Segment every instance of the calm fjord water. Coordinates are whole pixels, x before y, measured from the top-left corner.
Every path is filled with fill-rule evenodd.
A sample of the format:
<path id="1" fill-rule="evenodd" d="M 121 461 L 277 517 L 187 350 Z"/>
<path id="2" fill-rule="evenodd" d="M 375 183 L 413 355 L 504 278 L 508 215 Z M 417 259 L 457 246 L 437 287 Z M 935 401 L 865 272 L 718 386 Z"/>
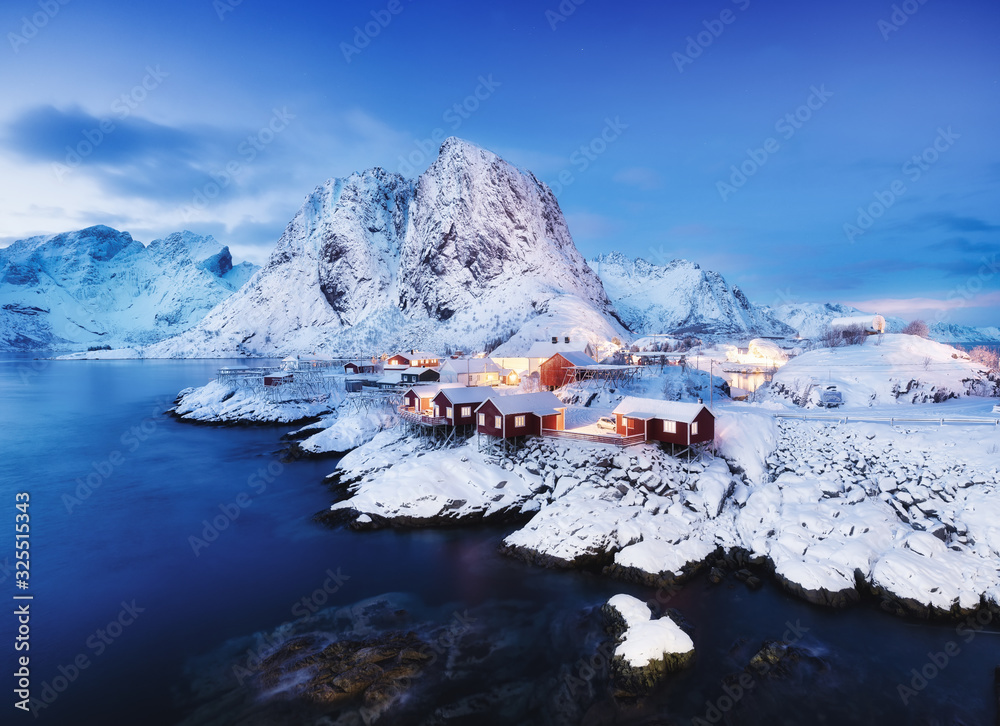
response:
<path id="1" fill-rule="evenodd" d="M 387 592 L 406 592 L 443 612 L 492 607 L 487 629 L 518 641 L 526 672 L 581 675 L 577 659 L 600 643 L 600 617 L 588 611 L 619 591 L 650 599 L 653 591 L 586 573 L 546 571 L 501 557 L 495 549 L 510 527 L 359 534 L 317 526 L 311 515 L 329 505 L 332 495 L 320 482 L 335 460 L 285 462 L 275 477 L 284 427 L 212 427 L 181 424 L 163 413 L 180 389 L 208 381 L 222 361 L 47 362 L 9 355 L 0 359 L 0 523 L 0 563 L 14 563 L 14 494 L 23 490 L 31 494 L 31 695 L 41 697 L 44 684 L 66 686 L 36 720 L 13 709 L 15 619 L 10 605 L 0 617 L 0 646 L 4 654 L 3 723 L 84 724 L 169 724 L 188 715 L 176 696 L 190 686 L 183 670 L 192 657 L 215 651 L 225 640 L 272 628 L 293 618 L 292 607 L 324 584 L 329 570 L 346 577 L 327 605 L 344 605 Z M 787 677 L 755 681 L 751 690 L 718 713 L 729 723 L 993 723 L 993 668 L 1000 663 L 1000 645 L 993 625 L 966 642 L 951 623 L 926 624 L 897 619 L 869 604 L 839 612 L 808 606 L 769 585 L 754 592 L 730 579 L 716 587 L 699 577 L 669 601 L 695 629 L 697 664 L 638 705 L 616 705 L 597 687 L 588 723 L 687 723 L 727 704 L 722 678 L 739 671 L 763 639 L 780 639 L 792 623 L 805 632 L 800 642 L 817 660 Z M 904 704 L 897 690 L 952 640 L 962 649 Z M 242 495 L 252 500 L 213 542 L 195 554 L 189 540 Z M 2 595 L 11 603 L 15 581 L 5 566 L 0 572 Z M 495 673 L 482 673 L 482 689 L 495 685 Z M 535 615 L 530 628 L 516 613 Z M 73 674 L 80 655 L 89 665 Z"/>

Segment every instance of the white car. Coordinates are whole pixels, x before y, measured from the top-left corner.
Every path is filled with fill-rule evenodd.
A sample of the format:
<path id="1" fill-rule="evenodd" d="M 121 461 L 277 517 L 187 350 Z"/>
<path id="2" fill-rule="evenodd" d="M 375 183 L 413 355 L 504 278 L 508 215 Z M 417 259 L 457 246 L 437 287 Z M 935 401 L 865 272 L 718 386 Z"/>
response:
<path id="1" fill-rule="evenodd" d="M 606 416 L 601 416 L 597 422 L 598 429 L 599 428 L 611 430 L 616 430 L 617 426 L 614 418 Z"/>

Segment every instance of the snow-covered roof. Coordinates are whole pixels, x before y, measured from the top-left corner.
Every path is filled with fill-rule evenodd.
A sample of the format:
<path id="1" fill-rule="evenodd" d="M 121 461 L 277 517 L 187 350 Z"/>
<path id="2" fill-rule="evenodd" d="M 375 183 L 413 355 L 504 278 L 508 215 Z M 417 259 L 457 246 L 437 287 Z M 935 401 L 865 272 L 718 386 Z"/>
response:
<path id="1" fill-rule="evenodd" d="M 435 360 L 441 358 L 437 354 L 424 351 L 415 351 L 411 352 L 400 352 L 389 357 L 394 358 L 399 357 L 408 360 Z"/>
<path id="2" fill-rule="evenodd" d="M 572 341 L 569 343 L 562 342 L 552 343 L 549 341 L 535 341 L 530 347 L 524 357 L 531 358 L 540 358 L 545 359 L 549 358 L 556 353 L 575 352 L 582 352 L 588 347 L 588 342 Z"/>
<path id="3" fill-rule="evenodd" d="M 441 393 L 443 393 L 450 402 L 457 405 L 461 404 L 482 403 L 488 398 L 498 395 L 492 388 L 487 386 L 479 387 L 464 387 L 448 388 L 442 389 Z"/>
<path id="4" fill-rule="evenodd" d="M 389 370 L 391 371 L 386 371 L 384 376 L 378 380 L 378 384 L 397 384 L 401 382 L 402 370 Z"/>
<path id="5" fill-rule="evenodd" d="M 574 366 L 588 366 L 596 364 L 595 360 L 585 353 L 581 351 L 559 351 L 558 354 Z"/>
<path id="6" fill-rule="evenodd" d="M 412 391 L 420 398 L 432 398 L 438 394 L 441 390 L 448 388 L 456 388 L 460 387 L 465 388 L 460 383 L 443 383 L 436 382 L 432 383 L 421 383 L 415 384 L 409 387 L 403 395 Z"/>
<path id="7" fill-rule="evenodd" d="M 493 403 L 502 415 L 529 413 L 540 415 L 546 415 L 556 413 L 565 409 L 565 405 L 552 392 L 527 393 L 502 396 L 495 393 L 486 400 Z"/>
<path id="8" fill-rule="evenodd" d="M 692 423 L 702 410 L 706 408 L 704 404 L 668 401 L 635 397 L 625 397 L 612 413 L 625 415 L 631 418 L 648 419 L 656 418 L 687 423 Z"/>
<path id="9" fill-rule="evenodd" d="M 501 370 L 500 366 L 490 358 L 479 358 L 467 359 L 450 359 L 446 361 L 441 365 L 441 369 L 448 369 L 453 371 L 458 374 L 463 373 L 497 372 Z"/>
<path id="10" fill-rule="evenodd" d="M 400 370 L 400 373 L 407 374 L 420 375 L 432 370 L 437 370 L 436 368 L 430 367 L 411 366 Z"/>

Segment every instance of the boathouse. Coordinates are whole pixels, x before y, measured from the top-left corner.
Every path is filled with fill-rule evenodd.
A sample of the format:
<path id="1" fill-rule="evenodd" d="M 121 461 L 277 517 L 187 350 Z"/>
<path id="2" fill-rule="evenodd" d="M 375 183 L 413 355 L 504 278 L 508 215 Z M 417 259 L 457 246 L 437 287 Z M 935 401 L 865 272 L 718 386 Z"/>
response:
<path id="1" fill-rule="evenodd" d="M 477 432 L 491 437 L 508 439 L 531 435 L 541 435 L 543 429 L 556 430 L 565 430 L 565 405 L 551 392 L 541 392 L 500 396 L 492 395 L 476 408 L 476 416 Z"/>
<path id="2" fill-rule="evenodd" d="M 615 417 L 617 433 L 622 436 L 644 435 L 646 441 L 656 441 L 684 446 L 714 441 L 714 414 L 702 403 L 695 403 L 664 401 L 634 397 L 627 397 L 612 411 Z"/>
<path id="3" fill-rule="evenodd" d="M 568 351 L 556 353 L 542 363 L 540 367 L 540 378 L 539 382 L 542 387 L 557 388 L 572 382 L 576 379 L 575 369 L 579 367 L 592 366 L 596 364 L 595 360 L 582 351 Z"/>

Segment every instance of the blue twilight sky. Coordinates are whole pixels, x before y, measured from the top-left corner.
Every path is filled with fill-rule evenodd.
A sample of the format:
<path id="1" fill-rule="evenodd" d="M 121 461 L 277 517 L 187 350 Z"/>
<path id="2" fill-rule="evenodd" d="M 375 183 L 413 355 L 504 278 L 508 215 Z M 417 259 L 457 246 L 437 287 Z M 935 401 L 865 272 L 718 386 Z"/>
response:
<path id="1" fill-rule="evenodd" d="M 841 301 L 895 315 L 982 325 L 1000 324 L 1000 4 L 992 0 L 809 3 L 754 0 L 654 3 L 596 0 L 484 3 L 395 0 L 278 3 L 271 0 L 190 0 L 128 4 L 106 0 L 7 0 L 0 9 L 0 81 L 5 92 L 0 112 L 0 243 L 104 222 L 147 242 L 179 228 L 214 235 L 240 257 L 262 262 L 307 193 L 326 179 L 377 165 L 412 176 L 429 166 L 444 135 L 461 135 L 532 171 L 555 190 L 579 248 L 587 256 L 614 250 L 660 262 L 683 256 L 720 272 L 757 302 Z"/>

